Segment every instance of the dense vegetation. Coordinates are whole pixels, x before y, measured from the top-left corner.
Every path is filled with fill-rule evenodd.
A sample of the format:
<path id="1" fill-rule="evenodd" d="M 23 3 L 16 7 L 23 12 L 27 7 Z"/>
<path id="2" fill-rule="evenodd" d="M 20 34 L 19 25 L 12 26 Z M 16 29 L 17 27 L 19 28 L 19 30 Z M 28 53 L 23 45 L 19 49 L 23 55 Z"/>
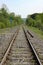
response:
<path id="1" fill-rule="evenodd" d="M 29 26 L 35 27 L 43 31 L 43 13 L 38 14 L 40 13 L 38 13 L 34 13 L 36 14 L 28 15 L 26 20 L 26 24 Z"/>
<path id="2" fill-rule="evenodd" d="M 13 26 L 20 25 L 22 23 L 22 19 L 20 15 L 16 15 L 15 17 L 15 13 L 11 12 L 10 14 L 5 7 L 7 6 L 5 4 L 4 7 L 0 8 L 0 28 L 12 27 Z"/>

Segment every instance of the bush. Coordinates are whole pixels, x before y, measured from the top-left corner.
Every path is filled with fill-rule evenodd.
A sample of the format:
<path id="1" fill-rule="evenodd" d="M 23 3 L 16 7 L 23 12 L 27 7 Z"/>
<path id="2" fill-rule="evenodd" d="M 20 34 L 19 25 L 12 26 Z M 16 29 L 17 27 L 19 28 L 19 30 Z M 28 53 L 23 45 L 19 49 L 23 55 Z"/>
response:
<path id="1" fill-rule="evenodd" d="M 0 23 L 0 28 L 5 28 L 5 24 L 1 22 Z"/>
<path id="2" fill-rule="evenodd" d="M 43 13 L 39 14 L 34 14 L 29 16 L 31 17 L 27 17 L 26 22 L 27 25 L 30 26 L 36 27 L 42 30 L 43 30 Z"/>
<path id="3" fill-rule="evenodd" d="M 19 16 L 15 16 L 15 13 L 12 12 L 10 13 L 7 12 L 6 8 L 2 7 L 0 10 L 1 14 L 0 12 L 0 28 L 11 27 L 16 25 L 20 25 L 22 23 L 22 19 L 21 16 L 17 15 Z M 6 5 L 5 4 L 5 6 L 6 6 Z"/>

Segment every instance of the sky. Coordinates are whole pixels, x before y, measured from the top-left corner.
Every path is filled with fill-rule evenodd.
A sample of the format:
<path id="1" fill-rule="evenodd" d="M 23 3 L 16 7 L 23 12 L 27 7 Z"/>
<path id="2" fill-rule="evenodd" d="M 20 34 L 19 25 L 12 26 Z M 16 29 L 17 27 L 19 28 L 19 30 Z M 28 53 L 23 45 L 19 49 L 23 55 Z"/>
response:
<path id="1" fill-rule="evenodd" d="M 28 14 L 29 15 L 35 13 L 39 13 L 43 12 L 43 0 L 0 0 L 0 7 L 1 9 L 2 4 L 6 4 L 6 5 L 11 13 L 12 12 L 13 12 L 17 15 L 21 15 L 22 18 L 26 18 Z"/>

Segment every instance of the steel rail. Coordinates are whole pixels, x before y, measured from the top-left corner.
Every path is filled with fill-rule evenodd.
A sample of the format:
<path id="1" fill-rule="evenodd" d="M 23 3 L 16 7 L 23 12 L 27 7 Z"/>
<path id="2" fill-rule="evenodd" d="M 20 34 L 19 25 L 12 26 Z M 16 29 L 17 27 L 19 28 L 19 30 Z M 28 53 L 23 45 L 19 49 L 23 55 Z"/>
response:
<path id="1" fill-rule="evenodd" d="M 27 30 L 28 34 L 33 38 L 34 36 L 30 33 L 31 32 Z"/>

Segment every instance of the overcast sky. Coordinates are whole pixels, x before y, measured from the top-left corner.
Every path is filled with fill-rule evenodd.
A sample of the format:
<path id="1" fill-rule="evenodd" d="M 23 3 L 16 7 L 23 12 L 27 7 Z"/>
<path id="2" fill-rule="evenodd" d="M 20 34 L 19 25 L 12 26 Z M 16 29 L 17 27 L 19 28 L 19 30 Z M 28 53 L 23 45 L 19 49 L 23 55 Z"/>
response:
<path id="1" fill-rule="evenodd" d="M 28 14 L 36 13 L 39 12 L 37 13 L 42 12 L 43 12 L 43 0 L 0 0 L 0 6 L 1 8 L 2 4 L 6 4 L 9 10 L 9 11 L 14 12 L 16 13 L 14 14 L 19 14 L 23 17 L 25 18 Z"/>

